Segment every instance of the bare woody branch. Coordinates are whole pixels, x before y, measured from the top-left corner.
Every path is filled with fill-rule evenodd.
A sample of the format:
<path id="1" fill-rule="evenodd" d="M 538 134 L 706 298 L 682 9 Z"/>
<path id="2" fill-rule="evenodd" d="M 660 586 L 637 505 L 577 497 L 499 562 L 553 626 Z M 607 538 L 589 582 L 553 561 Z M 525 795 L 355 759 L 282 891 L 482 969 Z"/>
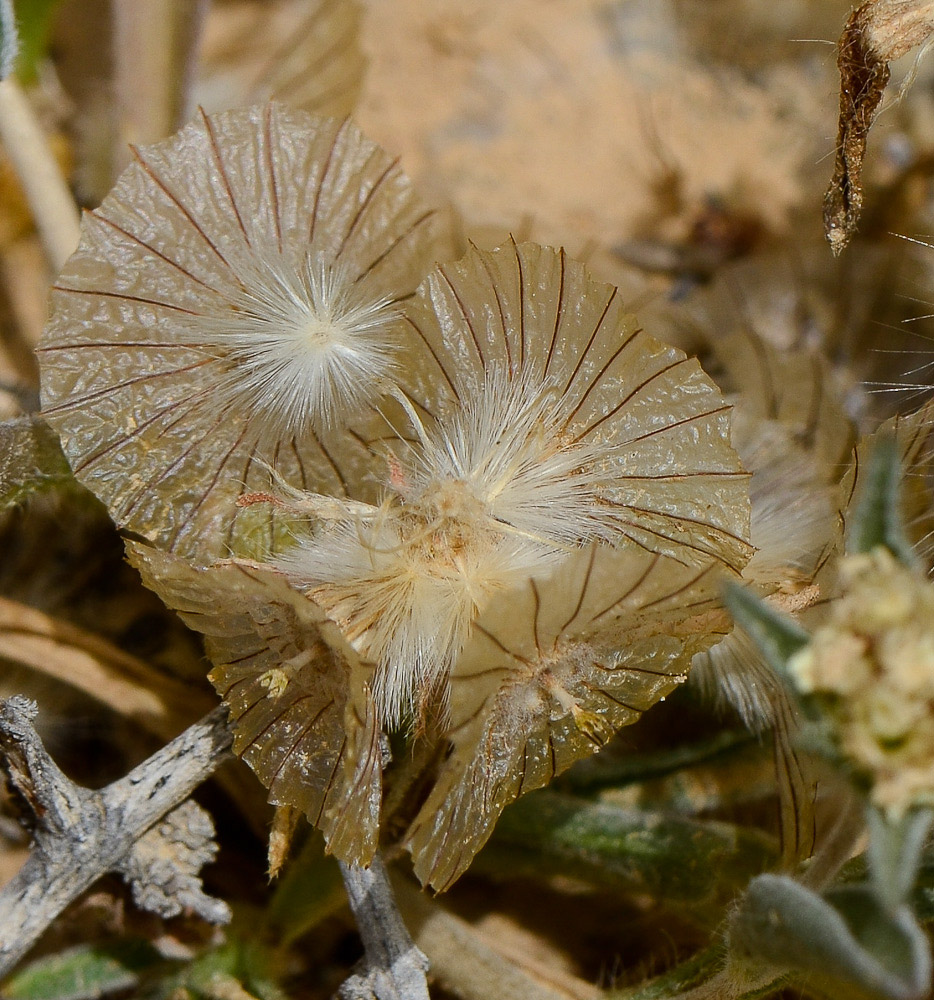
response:
<path id="1" fill-rule="evenodd" d="M 32 724 L 37 712 L 36 704 L 20 696 L 0 702 L 0 751 L 9 784 L 34 819 L 33 852 L 19 873 L 0 891 L 0 975 L 5 975 L 36 941 L 53 919 L 102 875 L 117 871 L 130 881 L 136 902 L 167 916 L 187 909 L 216 924 L 230 919 L 226 905 L 203 894 L 197 872 L 213 855 L 213 827 L 207 814 L 191 803 L 176 809 L 228 757 L 231 740 L 224 707 L 218 707 L 124 777 L 98 792 L 75 785 L 59 770 L 43 746 Z"/>
<path id="2" fill-rule="evenodd" d="M 346 980 L 336 994 L 342 1000 L 429 1000 L 426 976 L 428 962 L 425 956 L 414 944 L 399 913 L 384 864 L 378 852 L 368 869 L 341 863 L 341 870 L 350 904 L 365 950 L 363 969 Z"/>

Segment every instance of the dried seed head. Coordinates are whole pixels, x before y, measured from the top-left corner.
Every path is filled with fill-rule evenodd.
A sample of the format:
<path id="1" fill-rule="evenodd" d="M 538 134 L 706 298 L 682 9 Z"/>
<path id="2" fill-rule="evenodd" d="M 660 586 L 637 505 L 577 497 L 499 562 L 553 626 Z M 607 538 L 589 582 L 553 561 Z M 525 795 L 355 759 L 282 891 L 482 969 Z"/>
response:
<path id="1" fill-rule="evenodd" d="M 502 809 L 521 794 L 544 785 L 573 762 L 595 752 L 620 727 L 628 725 L 685 679 L 692 655 L 715 640 L 730 626 L 717 606 L 719 569 L 711 563 L 701 569 L 635 549 L 615 550 L 596 545 L 576 553 L 549 576 L 529 578 L 481 615 L 452 675 L 450 739 L 453 746 L 424 805 L 405 836 L 420 880 L 442 891 L 461 875 L 488 837 Z"/>
<path id="2" fill-rule="evenodd" d="M 373 668 L 363 662 L 321 610 L 273 572 L 246 563 L 226 562 L 200 571 L 180 559 L 136 543 L 128 543 L 128 556 L 147 584 L 193 628 L 206 635 L 208 654 L 215 666 L 209 676 L 228 707 L 234 731 L 234 752 L 247 762 L 268 789 L 270 803 L 295 807 L 323 832 L 330 851 L 347 863 L 368 864 L 377 845 L 382 758 L 375 707 L 367 685 Z"/>
<path id="3" fill-rule="evenodd" d="M 232 502 L 240 493 L 269 488 L 267 465 L 296 487 L 340 495 L 369 490 L 369 454 L 342 428 L 384 393 L 408 329 L 398 322 L 394 302 L 418 284 L 429 252 L 429 211 L 420 205 L 394 161 L 348 123 L 317 119 L 272 105 L 200 118 L 173 138 L 142 151 L 98 210 L 86 216 L 81 245 L 64 270 L 53 293 L 52 315 L 41 346 L 44 413 L 59 432 L 77 475 L 106 502 L 117 523 L 202 562 L 245 546 L 264 551 L 276 545 L 271 508 L 261 505 L 237 511 Z"/>
<path id="4" fill-rule="evenodd" d="M 362 83 L 365 60 L 359 43 L 361 10 L 356 0 L 276 0 L 258 6 L 249 0 L 235 0 L 220 6 L 212 6 L 207 15 L 199 70 L 194 89 L 195 100 L 210 111 L 252 104 L 274 99 L 315 114 L 340 117 L 351 113 Z"/>
<path id="5" fill-rule="evenodd" d="M 584 266 L 551 249 L 531 244 L 509 244 L 489 254 L 473 248 L 462 261 L 434 269 L 420 290 L 408 319 L 428 349 L 399 376 L 404 389 L 419 408 L 436 414 L 453 405 L 465 405 L 481 391 L 489 369 L 498 368 L 514 379 L 532 377 L 555 402 L 552 418 L 564 441 L 601 452 L 592 488 L 600 503 L 613 512 L 616 539 L 698 563 L 712 557 L 735 569 L 749 559 L 747 478 L 729 442 L 729 406 L 695 360 L 639 330 L 614 287 L 593 280 Z"/>
<path id="6" fill-rule="evenodd" d="M 694 362 L 640 332 L 615 302 L 615 289 L 592 282 L 583 267 L 544 247 L 513 245 L 491 254 L 474 250 L 461 264 L 436 270 L 421 289 L 410 321 L 427 348 L 399 373 L 412 401 L 400 396 L 402 413 L 384 503 L 365 512 L 357 504 L 339 523 L 305 540 L 277 564 L 327 610 L 366 657 L 378 665 L 374 688 L 382 719 L 392 726 L 419 714 L 428 698 L 441 693 L 476 616 L 499 594 L 555 566 L 592 540 L 672 553 L 690 566 L 716 558 L 740 566 L 750 551 L 742 536 L 748 511 L 738 462 L 724 439 L 727 406 Z M 438 295 L 446 289 L 453 295 L 457 313 Z"/>

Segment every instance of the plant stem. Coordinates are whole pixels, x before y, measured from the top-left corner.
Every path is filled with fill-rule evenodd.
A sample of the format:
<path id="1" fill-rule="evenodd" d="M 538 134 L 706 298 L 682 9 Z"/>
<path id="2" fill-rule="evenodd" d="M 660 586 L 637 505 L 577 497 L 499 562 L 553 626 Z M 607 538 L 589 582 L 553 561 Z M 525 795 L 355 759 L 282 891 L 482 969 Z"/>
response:
<path id="1" fill-rule="evenodd" d="M 79 234 L 79 214 L 73 198 L 40 126 L 24 93 L 13 78 L 0 81 L 0 139 L 23 187 L 37 226 L 45 253 L 53 272 L 57 274 L 78 244 Z"/>

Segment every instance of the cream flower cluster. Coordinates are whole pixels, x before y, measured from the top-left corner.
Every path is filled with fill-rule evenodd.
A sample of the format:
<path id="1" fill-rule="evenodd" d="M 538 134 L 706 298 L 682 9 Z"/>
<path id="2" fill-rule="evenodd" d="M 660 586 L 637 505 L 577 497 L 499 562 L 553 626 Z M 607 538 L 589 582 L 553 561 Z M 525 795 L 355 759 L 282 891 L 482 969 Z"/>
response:
<path id="1" fill-rule="evenodd" d="M 871 782 L 871 800 L 895 820 L 913 806 L 934 804 L 934 586 L 897 561 L 887 549 L 879 548 L 870 553 L 845 557 L 840 567 L 843 596 L 833 604 L 829 622 L 816 632 L 811 642 L 791 659 L 788 665 L 799 691 L 824 697 L 841 751 L 854 768 Z"/>

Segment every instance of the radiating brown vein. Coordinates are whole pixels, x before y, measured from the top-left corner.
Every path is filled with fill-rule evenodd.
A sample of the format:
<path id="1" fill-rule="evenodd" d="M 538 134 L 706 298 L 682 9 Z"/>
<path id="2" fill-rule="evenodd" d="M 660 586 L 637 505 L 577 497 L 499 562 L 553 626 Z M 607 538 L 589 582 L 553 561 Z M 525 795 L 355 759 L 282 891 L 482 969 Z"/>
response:
<path id="1" fill-rule="evenodd" d="M 163 308 L 195 317 L 202 317 L 202 313 L 177 305 L 143 297 L 123 293 L 106 291 L 98 289 L 85 289 L 73 288 L 56 284 L 50 287 L 52 291 L 92 297 L 100 297 Z"/>
<path id="2" fill-rule="evenodd" d="M 623 449 L 630 444 L 634 444 L 647 439 L 658 434 L 663 433 L 698 420 L 717 415 L 717 414 L 730 411 L 733 407 L 729 404 L 725 404 L 714 409 L 690 416 L 674 422 L 652 430 L 636 437 L 630 438 L 620 444 L 620 448 Z"/>
<path id="3" fill-rule="evenodd" d="M 129 147 L 140 166 L 153 182 L 179 210 L 185 218 L 223 264 L 229 268 L 229 263 L 222 253 L 193 216 L 183 204 L 159 177 L 142 155 L 138 148 L 132 145 Z"/>
<path id="4" fill-rule="evenodd" d="M 172 267 L 176 269 L 183 275 L 212 293 L 216 293 L 216 289 L 196 276 L 178 262 L 168 256 L 135 234 L 119 225 L 107 216 L 99 209 L 87 213 L 89 217 L 98 222 L 103 222 L 125 237 L 159 258 Z"/>
<path id="5" fill-rule="evenodd" d="M 460 295 L 443 267 L 440 263 L 437 267 L 437 271 L 440 275 L 447 285 L 457 304 L 459 310 L 470 334 L 471 339 L 477 353 L 481 368 L 486 369 L 487 363 L 471 319 L 464 303 Z"/>
<path id="6" fill-rule="evenodd" d="M 264 152 L 269 180 L 269 190 L 271 202 L 273 219 L 275 226 L 278 252 L 281 254 L 283 250 L 282 231 L 275 159 L 273 155 L 272 122 L 273 116 L 272 111 L 274 106 L 268 102 L 264 109 L 263 117 L 264 131 Z"/>
<path id="7" fill-rule="evenodd" d="M 314 239 L 320 205 L 321 194 L 329 172 L 338 143 L 349 123 L 349 118 L 345 118 L 335 132 L 320 175 L 316 185 L 307 243 L 312 244 Z"/>
<path id="8" fill-rule="evenodd" d="M 221 155 L 213 125 L 201 106 L 199 106 L 199 113 L 208 136 L 214 160 L 220 174 L 224 189 L 231 206 L 239 228 L 247 245 L 251 247 L 251 242 L 243 221 L 239 208 L 236 202 L 227 172 Z"/>
<path id="9" fill-rule="evenodd" d="M 193 370 L 215 362 L 216 358 L 208 358 L 180 368 L 176 367 L 168 370 L 156 372 L 148 372 L 112 385 L 81 397 L 73 397 L 54 406 L 46 408 L 43 412 L 47 414 L 70 410 L 122 389 L 144 382 L 175 375 Z"/>

